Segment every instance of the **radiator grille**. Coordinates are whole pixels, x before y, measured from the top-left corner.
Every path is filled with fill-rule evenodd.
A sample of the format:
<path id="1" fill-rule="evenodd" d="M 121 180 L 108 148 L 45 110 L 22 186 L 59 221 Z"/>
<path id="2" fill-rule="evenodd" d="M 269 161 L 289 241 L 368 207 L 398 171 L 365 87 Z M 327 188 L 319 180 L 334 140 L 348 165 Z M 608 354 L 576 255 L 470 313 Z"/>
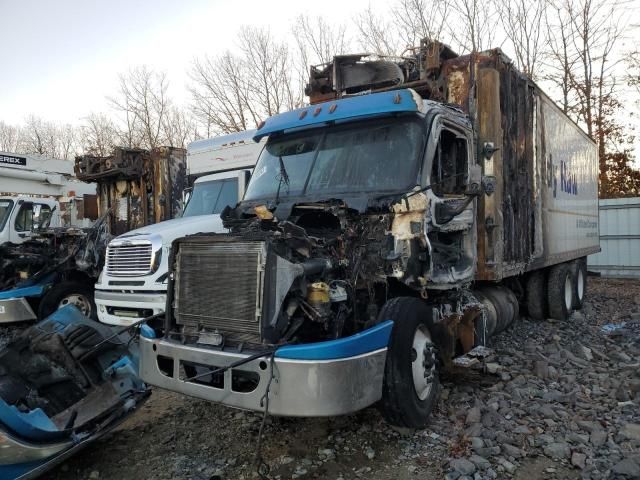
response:
<path id="1" fill-rule="evenodd" d="M 116 277 L 126 277 L 146 275 L 151 273 L 152 253 L 152 247 L 151 242 L 141 242 L 139 241 L 135 244 L 108 245 L 107 250 L 105 267 L 108 275 Z"/>
<path id="2" fill-rule="evenodd" d="M 242 242 L 186 243 L 181 245 L 176 260 L 176 271 L 174 300 L 176 323 L 200 330 L 202 327 L 218 331 L 224 335 L 226 341 L 239 342 L 260 343 L 260 320 L 262 308 L 262 294 L 264 265 L 266 258 L 265 242 Z"/>

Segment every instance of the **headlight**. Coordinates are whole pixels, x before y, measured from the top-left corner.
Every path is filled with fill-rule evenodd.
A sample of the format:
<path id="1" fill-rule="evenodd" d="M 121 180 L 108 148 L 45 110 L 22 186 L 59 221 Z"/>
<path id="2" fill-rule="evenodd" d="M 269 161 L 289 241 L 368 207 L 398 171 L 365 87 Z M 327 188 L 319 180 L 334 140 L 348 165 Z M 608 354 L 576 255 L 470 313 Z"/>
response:
<path id="1" fill-rule="evenodd" d="M 151 273 L 155 273 L 159 267 L 161 263 L 162 259 L 162 254 L 163 248 L 161 247 L 154 252 L 151 268 Z"/>

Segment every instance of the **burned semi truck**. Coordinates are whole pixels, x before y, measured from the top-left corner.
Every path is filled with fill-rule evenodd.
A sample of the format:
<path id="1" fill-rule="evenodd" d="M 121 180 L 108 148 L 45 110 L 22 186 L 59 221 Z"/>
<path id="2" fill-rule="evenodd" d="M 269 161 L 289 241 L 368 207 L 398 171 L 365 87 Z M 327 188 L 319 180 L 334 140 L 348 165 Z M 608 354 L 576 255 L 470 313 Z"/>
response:
<path id="1" fill-rule="evenodd" d="M 336 57 L 330 64 L 312 68 L 307 91 L 312 105 L 268 118 L 256 131 L 255 141 L 268 137 L 242 202 L 221 214 L 229 233 L 190 236 L 174 241 L 169 260 L 170 271 L 165 318 L 150 321 L 140 340 L 141 376 L 147 383 L 235 407 L 291 416 L 343 415 L 379 402 L 386 419 L 394 425 L 423 428 L 437 399 L 440 370 L 453 368 L 461 355 L 490 343 L 491 336 L 510 326 L 522 306 L 531 318 L 567 320 L 572 310 L 581 307 L 586 289 L 586 256 L 599 251 L 597 181 L 598 159 L 595 143 L 497 49 L 460 57 L 439 42 L 425 42 L 401 59 L 357 55 Z"/>

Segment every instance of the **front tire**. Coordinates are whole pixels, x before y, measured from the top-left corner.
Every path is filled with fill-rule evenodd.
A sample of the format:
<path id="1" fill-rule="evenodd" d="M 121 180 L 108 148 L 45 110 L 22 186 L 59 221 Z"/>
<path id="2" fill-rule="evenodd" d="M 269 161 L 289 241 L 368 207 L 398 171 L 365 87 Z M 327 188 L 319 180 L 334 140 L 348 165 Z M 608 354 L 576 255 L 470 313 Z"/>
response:
<path id="1" fill-rule="evenodd" d="M 554 265 L 549 272 L 547 291 L 549 313 L 550 317 L 559 320 L 566 320 L 570 315 L 573 303 L 573 299 L 574 283 L 570 268 L 566 263 Z"/>
<path id="2" fill-rule="evenodd" d="M 380 321 L 393 319 L 394 323 L 388 348 L 386 361 L 381 405 L 383 415 L 387 422 L 396 426 L 408 428 L 425 428 L 430 414 L 434 407 L 438 396 L 439 386 L 439 368 L 436 350 L 429 328 L 431 311 L 423 301 L 412 297 L 398 297 L 387 302 L 382 309 L 379 316 Z"/>
<path id="3" fill-rule="evenodd" d="M 44 319 L 53 313 L 58 309 L 70 304 L 74 305 L 80 310 L 83 315 L 97 321 L 97 309 L 94 300 L 94 294 L 93 287 L 89 286 L 73 281 L 63 281 L 49 289 L 41 301 L 39 309 L 39 319 Z"/>

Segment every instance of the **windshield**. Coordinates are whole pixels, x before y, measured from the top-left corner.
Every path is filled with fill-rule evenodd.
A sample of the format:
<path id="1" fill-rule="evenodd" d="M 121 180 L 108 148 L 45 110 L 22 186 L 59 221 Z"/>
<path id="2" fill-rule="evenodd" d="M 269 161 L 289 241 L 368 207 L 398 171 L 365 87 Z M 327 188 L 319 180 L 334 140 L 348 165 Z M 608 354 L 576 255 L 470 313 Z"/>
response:
<path id="1" fill-rule="evenodd" d="M 425 132 L 420 123 L 411 119 L 390 119 L 382 121 L 378 120 L 353 126 L 338 126 L 307 132 L 268 142 L 259 159 L 245 196 L 246 200 L 321 193 L 331 194 L 338 193 L 380 191 L 393 191 L 413 187 L 417 182 L 418 168 L 425 140 Z"/>
<path id="2" fill-rule="evenodd" d="M 12 209 L 13 204 L 13 200 L 0 200 L 0 231 L 2 231 L 9 216 Z"/>
<path id="3" fill-rule="evenodd" d="M 231 178 L 229 179 L 208 181 L 195 184 L 192 194 L 183 213 L 183 217 L 213 214 L 219 214 L 227 205 L 234 206 L 238 201 L 238 178 Z"/>

